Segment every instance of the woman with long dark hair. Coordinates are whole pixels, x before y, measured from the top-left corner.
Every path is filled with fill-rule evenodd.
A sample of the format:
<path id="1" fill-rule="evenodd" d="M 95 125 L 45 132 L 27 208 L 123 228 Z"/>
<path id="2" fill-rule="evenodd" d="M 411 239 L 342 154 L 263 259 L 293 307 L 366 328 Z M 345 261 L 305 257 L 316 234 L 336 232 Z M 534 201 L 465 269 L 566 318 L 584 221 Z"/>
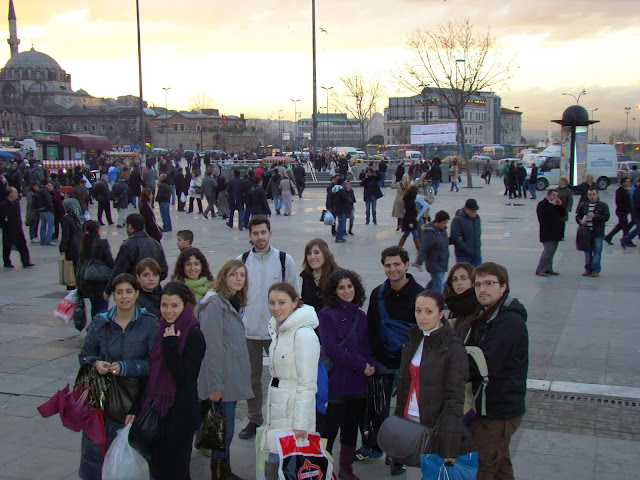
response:
<path id="1" fill-rule="evenodd" d="M 212 287 L 214 277 L 211 272 L 208 261 L 204 254 L 197 248 L 193 247 L 189 247 L 182 251 L 177 259 L 173 274 L 171 278 L 174 281 L 179 281 L 184 283 L 191 289 L 195 296 L 196 304 Z"/>
<path id="2" fill-rule="evenodd" d="M 78 262 L 80 251 L 80 247 L 83 230 L 83 226 L 85 222 L 83 211 L 80 204 L 76 198 L 68 198 L 63 201 L 63 206 L 65 213 L 61 220 L 61 226 L 62 232 L 61 241 L 59 245 L 59 252 L 65 256 L 65 260 L 72 261 L 76 278 L 78 273 Z"/>
<path id="3" fill-rule="evenodd" d="M 459 262 L 452 267 L 449 272 L 446 284 L 446 292 L 445 302 L 449 311 L 449 321 L 452 327 L 462 340 L 465 341 L 471 327 L 471 322 L 480 305 L 475 294 L 475 290 L 472 285 L 472 277 L 474 270 L 473 265 L 467 262 Z"/>
<path id="4" fill-rule="evenodd" d="M 29 183 L 29 189 L 26 195 L 27 201 L 27 206 L 25 218 L 25 224 L 29 226 L 29 237 L 32 244 L 38 237 L 38 231 L 40 215 L 43 206 L 39 205 L 40 201 L 38 195 L 39 186 L 38 182 L 33 181 Z"/>
<path id="5" fill-rule="evenodd" d="M 79 274 L 77 280 L 77 285 L 79 292 L 81 298 L 89 298 L 91 305 L 91 318 L 93 318 L 99 313 L 108 311 L 108 302 L 104 299 L 103 294 L 109 281 L 108 276 L 103 280 L 88 280 L 86 277 L 87 267 L 96 268 L 105 268 L 112 269 L 114 265 L 114 261 L 108 240 L 100 238 L 100 226 L 98 221 L 91 220 L 84 223 L 84 233 L 81 240 L 81 245 L 79 255 Z"/>
<path id="6" fill-rule="evenodd" d="M 140 170 L 136 165 L 131 172 L 127 183 L 128 185 L 129 203 L 133 205 L 134 208 L 137 207 L 137 200 L 141 193 L 141 187 L 143 182 Z"/>
<path id="7" fill-rule="evenodd" d="M 328 439 L 327 450 L 332 451 L 334 441 L 339 429 L 341 444 L 339 478 L 346 480 L 358 480 L 353 471 L 352 466 L 355 456 L 358 427 L 363 420 L 369 377 L 377 371 L 378 365 L 374 360 L 368 340 L 367 318 L 361 307 L 367 298 L 360 277 L 353 271 L 340 269 L 333 273 L 327 286 L 323 293 L 327 306 L 318 313 L 319 325 L 318 330 L 324 354 L 334 363 L 329 375 L 329 400 L 322 437 Z"/>
<path id="8" fill-rule="evenodd" d="M 200 421 L 197 390 L 197 380 L 206 345 L 196 317 L 193 310 L 195 299 L 190 289 L 181 282 L 169 282 L 164 286 L 161 302 L 161 317 L 157 330 L 156 339 L 149 358 L 149 377 L 141 403 L 141 412 L 153 407 L 160 416 L 162 427 L 152 446 L 150 464 L 151 476 L 156 480 L 188 480 L 190 476 L 190 461 L 194 434 Z M 132 416 L 138 413 L 137 407 L 131 411 Z"/>
<path id="9" fill-rule="evenodd" d="M 413 240 L 417 250 L 420 251 L 420 244 L 418 226 L 416 203 L 416 198 L 418 190 L 415 185 L 411 185 L 407 188 L 403 198 L 404 211 L 402 219 L 402 227 L 403 233 L 398 245 L 401 247 L 405 244 L 406 240 L 410 234 L 413 236 Z"/>
<path id="10" fill-rule="evenodd" d="M 313 307 L 318 313 L 325 306 L 320 295 L 324 285 L 328 283 L 334 271 L 339 269 L 334 257 L 327 244 L 323 239 L 316 238 L 309 241 L 306 245 L 304 251 L 303 270 L 300 275 L 302 282 L 301 297 L 304 303 Z"/>
<path id="11" fill-rule="evenodd" d="M 145 223 L 145 231 L 150 237 L 160 242 L 162 238 L 162 231 L 156 222 L 155 215 L 151 206 L 153 193 L 151 189 L 146 188 L 141 191 L 140 195 L 139 212 L 144 217 Z"/>

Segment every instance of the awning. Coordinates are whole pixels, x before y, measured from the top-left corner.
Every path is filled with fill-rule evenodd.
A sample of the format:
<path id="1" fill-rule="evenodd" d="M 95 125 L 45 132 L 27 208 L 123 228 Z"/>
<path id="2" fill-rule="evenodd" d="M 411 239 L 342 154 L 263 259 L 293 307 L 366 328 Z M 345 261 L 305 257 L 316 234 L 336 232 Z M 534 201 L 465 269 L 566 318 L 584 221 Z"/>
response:
<path id="1" fill-rule="evenodd" d="M 72 168 L 78 166 L 84 167 L 86 161 L 82 160 L 43 160 L 43 168 L 53 169 Z"/>
<path id="2" fill-rule="evenodd" d="M 111 150 L 113 147 L 112 141 L 108 138 L 103 136 L 88 134 L 62 134 L 60 140 L 60 146 L 72 146 L 79 150 Z"/>

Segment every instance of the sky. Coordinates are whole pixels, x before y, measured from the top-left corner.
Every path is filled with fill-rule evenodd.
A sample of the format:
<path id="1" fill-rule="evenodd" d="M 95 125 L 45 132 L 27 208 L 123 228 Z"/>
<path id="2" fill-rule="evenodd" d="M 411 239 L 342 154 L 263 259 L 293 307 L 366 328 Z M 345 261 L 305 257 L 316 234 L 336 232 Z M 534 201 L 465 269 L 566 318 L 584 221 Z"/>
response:
<path id="1" fill-rule="evenodd" d="M 326 106 L 326 94 L 319 86 L 334 87 L 333 93 L 343 92 L 340 77 L 359 70 L 367 78 L 379 78 L 389 96 L 407 95 L 392 78 L 412 56 L 406 44 L 409 35 L 418 28 L 430 30 L 450 20 L 468 18 L 480 32 L 489 28 L 501 47 L 505 59 L 513 59 L 515 72 L 507 87 L 497 91 L 507 108 L 518 106 L 522 113 L 523 131 L 543 131 L 576 100 L 562 93 L 577 95 L 584 88 L 587 93 L 579 101 L 599 121 L 595 135 L 608 135 L 610 130 L 626 129 L 625 107 L 632 107 L 628 122 L 629 134 L 635 124 L 636 139 L 640 136 L 640 63 L 636 58 L 640 27 L 640 11 L 636 0 L 541 0 L 533 1 L 484 0 L 316 0 L 318 106 Z M 303 117 L 310 117 L 312 109 L 311 0 L 246 0 L 233 2 L 218 0 L 140 0 L 144 99 L 151 104 L 186 110 L 198 92 L 211 98 L 222 114 L 294 120 L 294 98 Z M 135 0 L 100 2 L 85 0 L 14 0 L 21 52 L 33 47 L 55 58 L 72 77 L 72 87 L 103 98 L 138 93 L 136 17 Z M 0 50 L 0 63 L 9 59 L 9 45 Z M 376 107 L 381 113 L 388 102 L 386 98 Z M 0 32 L 8 39 L 8 23 Z"/>

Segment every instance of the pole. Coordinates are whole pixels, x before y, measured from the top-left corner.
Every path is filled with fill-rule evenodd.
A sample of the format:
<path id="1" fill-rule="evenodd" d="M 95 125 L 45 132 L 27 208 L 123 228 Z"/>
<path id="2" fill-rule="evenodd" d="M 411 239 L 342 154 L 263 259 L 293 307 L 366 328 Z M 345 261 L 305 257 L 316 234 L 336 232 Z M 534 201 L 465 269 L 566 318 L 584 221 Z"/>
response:
<path id="1" fill-rule="evenodd" d="M 325 128 L 325 148 L 328 148 L 329 144 L 329 117 L 328 115 L 329 111 L 328 106 L 329 108 L 329 91 L 333 89 L 335 87 L 326 87 L 322 86 L 320 87 L 326 91 L 326 95 Z"/>
<path id="2" fill-rule="evenodd" d="M 139 7 L 139 0 L 136 0 L 137 33 L 138 53 L 139 79 L 139 87 L 140 103 L 139 107 L 140 123 L 140 146 L 141 164 L 146 164 L 145 147 L 144 122 L 143 94 L 142 77 L 141 48 L 140 20 Z"/>
<path id="3" fill-rule="evenodd" d="M 301 100 L 299 99 L 290 99 L 290 101 L 294 102 L 294 117 L 295 127 L 294 131 L 295 135 L 294 147 L 294 151 L 298 150 L 297 145 L 298 147 L 298 133 L 297 112 L 297 102 Z"/>
<path id="4" fill-rule="evenodd" d="M 313 75 L 313 101 L 312 124 L 313 150 L 314 161 L 317 153 L 318 148 L 317 127 L 317 102 L 316 69 L 316 42 L 315 7 L 315 0 L 312 0 L 312 43 Z"/>
<path id="5" fill-rule="evenodd" d="M 625 132 L 625 136 L 628 137 L 628 123 L 629 115 L 631 108 L 632 107 L 624 107 L 626 115 L 626 123 Z"/>
<path id="6" fill-rule="evenodd" d="M 162 88 L 165 92 L 165 147 L 168 151 L 168 90 L 170 90 L 170 87 L 162 87 Z"/>

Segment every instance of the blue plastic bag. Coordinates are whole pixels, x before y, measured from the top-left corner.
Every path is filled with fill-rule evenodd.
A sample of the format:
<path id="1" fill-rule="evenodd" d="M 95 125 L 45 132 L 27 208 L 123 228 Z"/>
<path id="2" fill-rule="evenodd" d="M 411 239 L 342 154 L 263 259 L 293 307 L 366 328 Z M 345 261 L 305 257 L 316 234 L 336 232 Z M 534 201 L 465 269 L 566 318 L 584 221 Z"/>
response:
<path id="1" fill-rule="evenodd" d="M 442 456 L 435 454 L 425 454 L 421 455 L 420 462 L 423 480 L 475 480 L 478 468 L 478 452 L 474 452 L 457 457 L 456 462 L 451 466 L 445 465 Z"/>

